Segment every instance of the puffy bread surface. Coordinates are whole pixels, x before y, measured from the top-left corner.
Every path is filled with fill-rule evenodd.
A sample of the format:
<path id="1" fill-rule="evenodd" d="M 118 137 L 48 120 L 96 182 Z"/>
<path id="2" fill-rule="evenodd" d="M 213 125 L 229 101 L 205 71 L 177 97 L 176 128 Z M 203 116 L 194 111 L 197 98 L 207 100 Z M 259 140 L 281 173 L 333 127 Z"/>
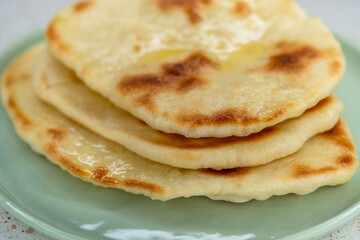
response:
<path id="1" fill-rule="evenodd" d="M 288 193 L 307 194 L 324 185 L 335 185 L 345 183 L 354 175 L 358 165 L 355 149 L 345 122 L 341 120 L 333 129 L 310 139 L 297 153 L 262 166 L 245 168 L 238 168 L 218 171 L 207 169 L 189 170 L 172 167 L 150 161 L 137 155 L 118 144 L 108 140 L 73 122 L 49 105 L 39 100 L 33 91 L 30 79 L 34 71 L 41 48 L 35 47 L 25 53 L 12 64 L 3 76 L 2 87 L 2 100 L 15 126 L 17 133 L 36 151 L 46 156 L 53 162 L 80 179 L 102 186 L 119 188 L 133 193 L 146 195 L 154 199 L 167 200 L 179 197 L 186 197 L 202 195 L 215 199 L 237 202 L 244 202 L 253 199 L 263 200 L 275 195 L 283 195 Z"/>
<path id="2" fill-rule="evenodd" d="M 53 55 L 73 70 L 87 86 L 107 98 L 117 106 L 124 109 L 144 121 L 153 128 L 169 133 L 175 133 L 190 137 L 211 137 L 246 136 L 290 118 L 300 116 L 303 112 L 331 94 L 344 73 L 345 61 L 339 44 L 320 20 L 307 17 L 294 1 L 282 0 L 258 0 L 254 1 L 236 0 L 135 0 L 128 1 L 109 0 L 80 2 L 65 8 L 57 14 L 47 29 L 46 38 Z"/>
<path id="3" fill-rule="evenodd" d="M 33 79 L 36 93 L 40 98 L 54 106 L 67 116 L 84 126 L 99 134 L 124 146 L 135 153 L 151 160 L 176 167 L 193 169 L 204 168 L 219 169 L 261 165 L 291 154 L 298 150 L 307 140 L 318 133 L 331 129 L 339 121 L 343 108 L 341 101 L 334 96 L 329 97 L 323 100 L 314 107 L 308 110 L 299 117 L 287 120 L 281 123 L 245 137 L 209 138 L 187 138 L 181 135 L 163 133 L 150 127 L 127 112 L 116 107 L 100 95 L 90 90 L 77 78 L 75 74 L 57 61 L 46 51 L 39 64 Z"/>

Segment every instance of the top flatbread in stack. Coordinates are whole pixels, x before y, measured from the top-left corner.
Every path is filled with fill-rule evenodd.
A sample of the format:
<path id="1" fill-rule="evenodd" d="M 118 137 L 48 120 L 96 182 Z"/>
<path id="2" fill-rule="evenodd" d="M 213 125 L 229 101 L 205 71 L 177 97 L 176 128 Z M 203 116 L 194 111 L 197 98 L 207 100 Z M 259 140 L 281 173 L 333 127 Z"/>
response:
<path id="1" fill-rule="evenodd" d="M 66 8 L 59 12 L 49 26 L 46 36 L 52 54 L 78 75 L 88 87 L 98 92 L 119 107 L 128 111 L 154 128 L 169 133 L 176 133 L 189 137 L 212 137 L 245 136 L 290 118 L 297 117 L 331 93 L 343 75 L 345 63 L 339 44 L 320 20 L 307 17 L 294 1 L 283 0 L 255 1 L 225 0 L 135 0 L 129 1 L 105 0 L 84 2 Z"/>
<path id="2" fill-rule="evenodd" d="M 321 21 L 309 18 L 293 1 L 283 0 L 244 1 L 236 0 L 100 0 L 79 3 L 65 8 L 58 13 L 46 31 L 47 47 L 38 46 L 28 51 L 10 66 L 3 78 L 2 98 L 19 134 L 32 148 L 77 177 L 105 187 L 110 186 L 149 196 L 154 199 L 167 200 L 179 197 L 206 196 L 212 199 L 243 202 L 253 199 L 263 200 L 275 195 L 283 195 L 288 193 L 307 194 L 322 186 L 342 184 L 352 178 L 358 166 L 356 152 L 344 120 L 340 119 L 343 105 L 332 92 L 343 75 L 345 63 L 340 46 Z"/>

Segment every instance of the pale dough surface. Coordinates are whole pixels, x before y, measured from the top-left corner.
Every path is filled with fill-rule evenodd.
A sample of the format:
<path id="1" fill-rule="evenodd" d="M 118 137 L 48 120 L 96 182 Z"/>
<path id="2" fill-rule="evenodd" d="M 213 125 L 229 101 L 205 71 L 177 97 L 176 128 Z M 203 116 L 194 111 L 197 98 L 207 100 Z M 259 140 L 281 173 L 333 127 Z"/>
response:
<path id="1" fill-rule="evenodd" d="M 254 1 L 226 0 L 201 1 L 139 0 L 125 1 L 109 0 L 83 2 L 66 7 L 57 14 L 47 29 L 46 39 L 54 56 L 74 71 L 87 86 L 107 98 L 117 106 L 124 109 L 156 129 L 169 133 L 175 133 L 190 137 L 212 137 L 245 136 L 299 115 L 331 94 L 343 75 L 345 67 L 345 60 L 339 44 L 327 28 L 319 19 L 309 18 L 297 5 L 295 1 L 281 0 Z"/>

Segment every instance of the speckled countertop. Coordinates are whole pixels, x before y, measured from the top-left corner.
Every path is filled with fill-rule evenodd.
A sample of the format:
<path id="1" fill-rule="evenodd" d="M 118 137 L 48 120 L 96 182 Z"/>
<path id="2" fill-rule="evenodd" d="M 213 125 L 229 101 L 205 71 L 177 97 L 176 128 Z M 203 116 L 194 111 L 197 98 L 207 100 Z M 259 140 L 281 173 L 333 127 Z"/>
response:
<path id="1" fill-rule="evenodd" d="M 76 0 L 12 0 L 10 1 L 0 0 L 0 53 L 4 51 L 13 42 L 36 29 L 44 28 L 46 24 L 60 7 L 75 1 Z M 360 1 L 356 0 L 297 0 L 307 11 L 310 15 L 320 17 L 335 31 L 345 36 L 360 46 L 360 29 L 358 25 L 360 21 Z M 0 207 L 0 240 L 9 239 L 34 240 L 48 240 L 49 238 L 40 233 L 18 220 L 9 213 Z M 356 239 L 360 239 L 360 215 L 344 226 L 318 240 Z"/>

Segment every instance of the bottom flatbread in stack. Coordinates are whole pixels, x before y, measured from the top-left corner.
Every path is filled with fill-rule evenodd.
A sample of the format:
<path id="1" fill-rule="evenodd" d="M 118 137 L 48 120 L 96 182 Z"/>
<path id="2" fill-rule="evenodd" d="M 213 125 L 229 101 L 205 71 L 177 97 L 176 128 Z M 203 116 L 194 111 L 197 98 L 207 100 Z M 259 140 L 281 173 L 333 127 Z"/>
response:
<path id="1" fill-rule="evenodd" d="M 344 183 L 352 178 L 358 166 L 357 157 L 350 134 L 345 122 L 341 119 L 332 130 L 319 134 L 307 141 L 301 149 L 293 154 L 264 165 L 223 170 L 201 169 L 194 170 L 177 168 L 154 162 L 139 156 L 118 144 L 104 138 L 81 126 L 68 119 L 55 109 L 37 98 L 31 84 L 31 79 L 43 47 L 37 46 L 26 52 L 14 62 L 4 74 L 2 84 L 2 99 L 19 135 L 36 151 L 46 156 L 54 163 L 81 179 L 102 186 L 119 188 L 129 192 L 146 195 L 154 199 L 167 200 L 179 197 L 206 196 L 213 199 L 237 202 L 244 202 L 253 199 L 263 200 L 275 195 L 282 195 L 290 193 L 303 194 L 309 193 L 324 185 L 335 185 Z"/>

